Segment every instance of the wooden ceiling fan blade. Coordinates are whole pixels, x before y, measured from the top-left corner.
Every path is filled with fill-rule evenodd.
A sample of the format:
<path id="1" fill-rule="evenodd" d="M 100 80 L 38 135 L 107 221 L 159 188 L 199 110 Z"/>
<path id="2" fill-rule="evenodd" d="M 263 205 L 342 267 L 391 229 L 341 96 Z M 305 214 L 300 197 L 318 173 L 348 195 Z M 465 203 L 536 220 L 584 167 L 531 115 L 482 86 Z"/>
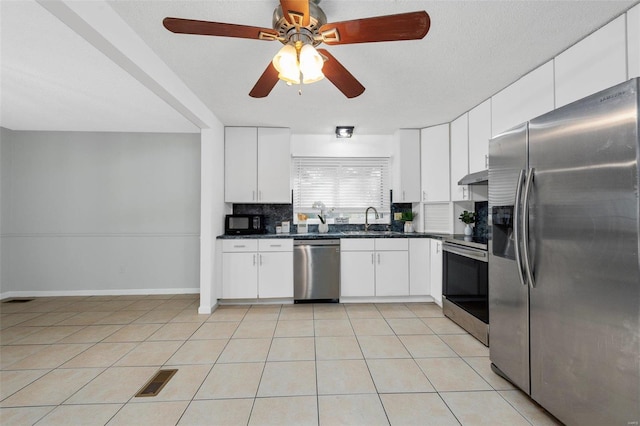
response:
<path id="1" fill-rule="evenodd" d="M 353 98 L 359 96 L 365 91 L 365 87 L 339 62 L 325 49 L 316 49 L 319 53 L 327 58 L 323 66 L 322 71 L 326 78 L 332 82 L 347 98 Z"/>
<path id="2" fill-rule="evenodd" d="M 280 0 L 284 18 L 292 25 L 300 26 L 304 27 L 310 25 L 309 0 Z"/>
<path id="3" fill-rule="evenodd" d="M 251 97 L 258 98 L 262 98 L 268 96 L 271 91 L 278 81 L 278 72 L 275 68 L 271 62 L 265 70 L 252 89 L 249 94 Z"/>
<path id="4" fill-rule="evenodd" d="M 352 20 L 326 24 L 320 27 L 319 31 L 323 38 L 323 42 L 330 45 L 345 44 L 422 39 L 430 29 L 430 18 L 426 11 L 418 11 L 407 13 Z"/>
<path id="5" fill-rule="evenodd" d="M 163 25 L 170 31 L 174 33 L 231 37 L 264 40 L 276 40 L 278 36 L 278 32 L 273 29 L 249 26 L 187 19 L 167 17 L 163 20 Z"/>

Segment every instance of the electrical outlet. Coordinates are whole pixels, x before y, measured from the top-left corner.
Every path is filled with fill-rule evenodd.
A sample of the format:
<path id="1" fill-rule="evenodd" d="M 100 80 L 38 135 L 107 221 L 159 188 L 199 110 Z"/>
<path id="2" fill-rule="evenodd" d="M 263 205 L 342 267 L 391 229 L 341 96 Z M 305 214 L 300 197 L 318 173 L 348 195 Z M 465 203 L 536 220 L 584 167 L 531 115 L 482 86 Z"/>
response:
<path id="1" fill-rule="evenodd" d="M 402 219 L 402 214 L 401 212 L 397 212 L 395 213 L 394 214 L 394 220 L 398 221 Z"/>

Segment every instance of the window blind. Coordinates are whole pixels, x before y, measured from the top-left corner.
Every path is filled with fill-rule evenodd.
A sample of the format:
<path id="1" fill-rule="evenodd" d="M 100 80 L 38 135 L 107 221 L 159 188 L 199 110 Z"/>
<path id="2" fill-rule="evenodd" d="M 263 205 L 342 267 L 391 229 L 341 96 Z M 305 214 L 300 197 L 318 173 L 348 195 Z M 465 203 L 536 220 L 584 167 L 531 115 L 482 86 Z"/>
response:
<path id="1" fill-rule="evenodd" d="M 314 217 L 319 212 L 311 207 L 315 201 L 322 201 L 333 216 L 355 217 L 359 215 L 364 217 L 364 212 L 367 207 L 372 206 L 387 217 L 390 212 L 390 197 L 389 158 L 370 158 L 294 157 L 292 170 L 294 213 L 311 213 L 309 217 Z"/>

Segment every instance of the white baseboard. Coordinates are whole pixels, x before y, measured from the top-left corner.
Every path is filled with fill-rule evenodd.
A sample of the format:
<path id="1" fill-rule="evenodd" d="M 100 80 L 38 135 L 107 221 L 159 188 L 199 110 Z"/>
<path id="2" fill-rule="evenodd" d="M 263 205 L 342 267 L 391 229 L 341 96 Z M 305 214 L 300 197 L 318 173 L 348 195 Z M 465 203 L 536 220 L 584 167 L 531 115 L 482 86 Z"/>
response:
<path id="1" fill-rule="evenodd" d="M 198 314 L 211 314 L 216 310 L 219 305 L 217 302 L 212 306 L 200 305 L 200 307 L 198 309 Z"/>
<path id="2" fill-rule="evenodd" d="M 150 295 L 173 294 L 199 294 L 200 288 L 169 288 L 167 289 L 123 289 L 101 290 L 67 290 L 45 291 L 34 291 L 30 290 L 22 291 L 11 291 L 0 293 L 0 300 L 11 298 L 24 297 L 53 297 L 76 296 L 112 296 L 135 295 Z"/>
<path id="3" fill-rule="evenodd" d="M 388 296 L 386 297 L 340 297 L 340 303 L 403 303 L 432 302 L 436 302 L 432 296 Z"/>

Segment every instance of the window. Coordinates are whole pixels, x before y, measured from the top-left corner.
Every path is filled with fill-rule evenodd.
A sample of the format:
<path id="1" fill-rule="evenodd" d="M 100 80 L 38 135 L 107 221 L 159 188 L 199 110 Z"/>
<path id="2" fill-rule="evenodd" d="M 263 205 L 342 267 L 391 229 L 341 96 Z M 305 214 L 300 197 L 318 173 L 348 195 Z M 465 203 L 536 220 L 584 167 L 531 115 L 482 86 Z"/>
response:
<path id="1" fill-rule="evenodd" d="M 319 210 L 312 207 L 315 202 L 320 201 L 327 207 L 326 212 L 330 223 L 364 223 L 365 219 L 364 215 L 367 207 L 371 206 L 375 207 L 380 215 L 380 219 L 375 222 L 370 214 L 370 223 L 390 223 L 390 207 L 389 158 L 358 158 L 294 157 L 292 170 L 294 223 L 297 223 L 297 213 L 307 214 L 311 223 L 316 223 Z"/>

